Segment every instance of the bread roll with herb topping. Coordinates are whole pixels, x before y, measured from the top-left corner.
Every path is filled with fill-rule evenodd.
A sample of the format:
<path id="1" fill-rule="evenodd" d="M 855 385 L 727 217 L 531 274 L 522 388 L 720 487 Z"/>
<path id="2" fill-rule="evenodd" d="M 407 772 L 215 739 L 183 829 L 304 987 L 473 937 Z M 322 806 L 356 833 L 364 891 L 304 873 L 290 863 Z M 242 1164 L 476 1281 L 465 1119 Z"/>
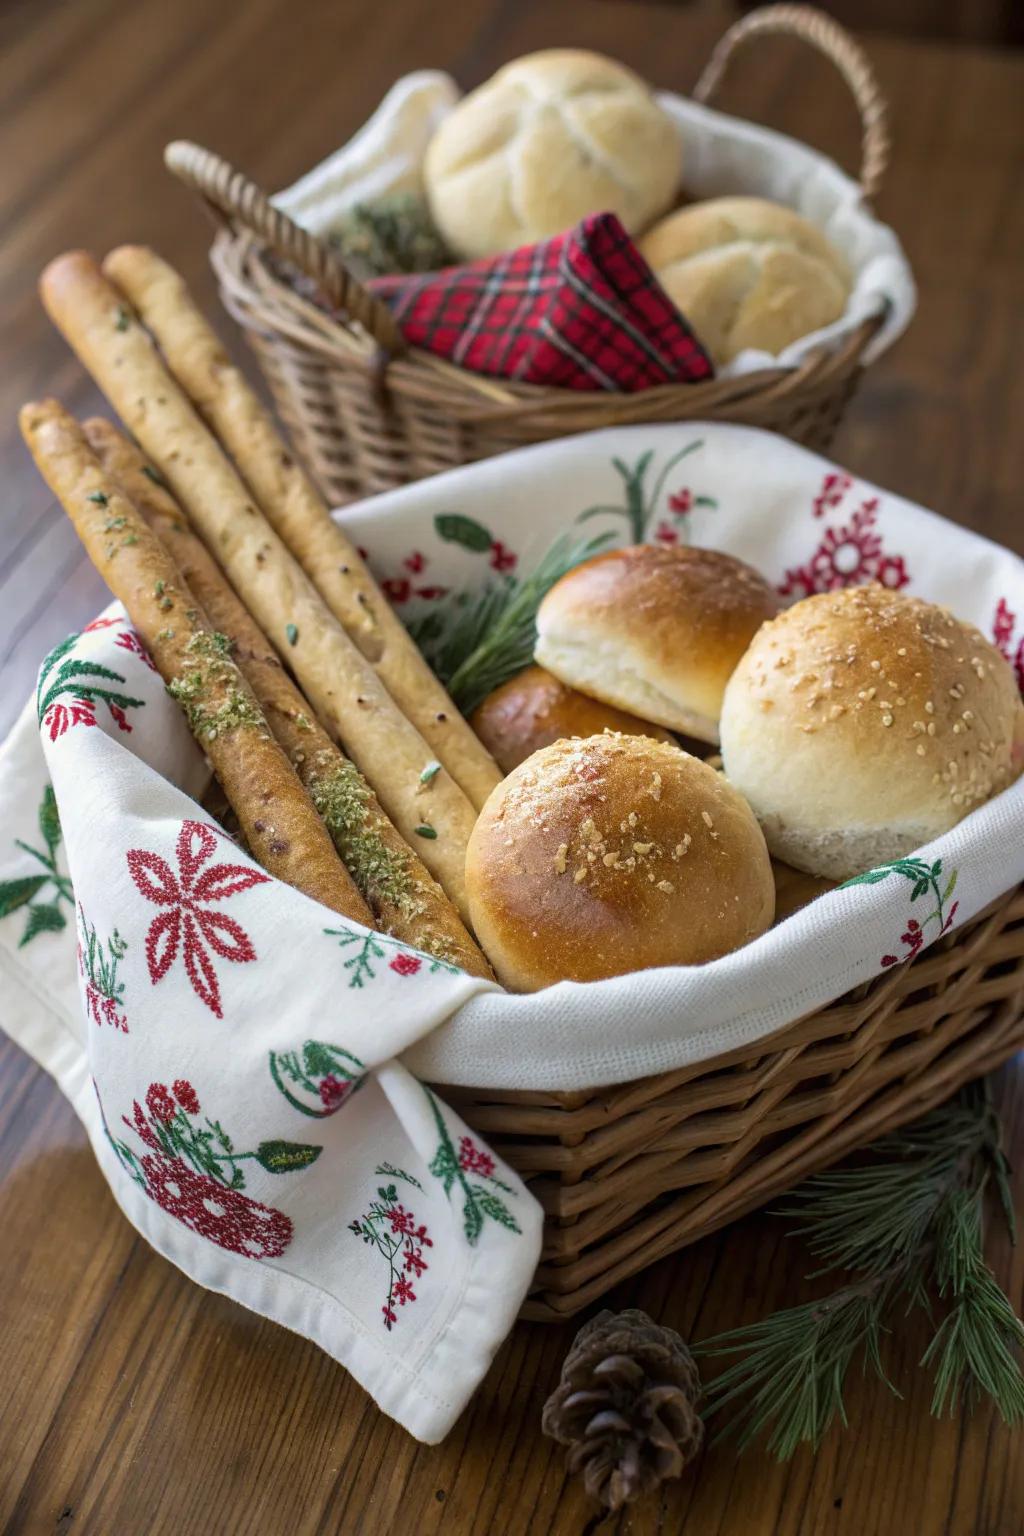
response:
<path id="1" fill-rule="evenodd" d="M 780 600 L 762 575 L 728 554 L 704 548 L 644 544 L 608 551 L 578 565 L 552 587 L 538 609 L 535 659 L 565 683 L 599 700 L 705 742 L 716 743 L 722 696 L 729 677 L 762 622 L 777 613 Z"/>
<path id="2" fill-rule="evenodd" d="M 555 743 L 529 757 L 492 793 L 471 836 L 467 858 L 467 887 L 473 925 L 502 983 L 514 991 L 532 991 L 563 980 L 592 981 L 650 967 L 700 964 L 735 950 L 765 932 L 773 920 L 775 889 L 766 844 L 749 806 L 718 772 L 676 747 L 647 738 L 610 734 Z"/>
<path id="3" fill-rule="evenodd" d="M 563 738 L 593 736 L 609 730 L 628 735 L 642 735 L 672 744 L 673 738 L 667 730 L 572 689 L 541 667 L 532 665 L 497 688 L 476 708 L 469 722 L 506 775 L 534 752 Z"/>
<path id="4" fill-rule="evenodd" d="M 946 832 L 972 810 L 1008 786 L 1024 768 L 1024 712 L 1010 665 L 978 631 L 941 607 L 876 585 L 807 597 L 761 629 L 728 684 L 722 715 L 722 750 L 726 775 L 753 807 L 774 855 L 807 872 L 839 881 L 910 852 Z"/>

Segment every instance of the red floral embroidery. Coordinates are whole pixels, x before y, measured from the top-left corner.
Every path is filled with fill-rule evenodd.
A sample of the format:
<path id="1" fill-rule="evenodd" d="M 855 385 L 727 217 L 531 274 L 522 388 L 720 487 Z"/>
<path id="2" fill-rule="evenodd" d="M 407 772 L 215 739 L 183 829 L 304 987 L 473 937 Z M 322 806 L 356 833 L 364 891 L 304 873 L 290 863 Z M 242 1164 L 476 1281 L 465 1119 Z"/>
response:
<path id="1" fill-rule="evenodd" d="M 828 472 L 824 477 L 821 490 L 812 505 L 812 515 L 817 518 L 823 516 L 826 510 L 839 506 L 852 484 L 852 477 L 842 472 Z"/>
<path id="2" fill-rule="evenodd" d="M 416 589 L 415 595 L 421 599 L 431 601 L 438 600 L 448 595 L 449 589 L 443 586 L 423 586 Z"/>
<path id="3" fill-rule="evenodd" d="M 353 1080 L 343 1081 L 334 1074 L 330 1073 L 321 1079 L 318 1090 L 323 1107 L 329 1114 L 338 1109 L 353 1090 L 355 1084 Z"/>
<path id="4" fill-rule="evenodd" d="M 146 1105 L 150 1112 L 156 1119 L 166 1123 L 173 1119 L 177 1111 L 174 1099 L 163 1084 L 153 1083 L 147 1091 L 146 1096 Z"/>
<path id="5" fill-rule="evenodd" d="M 128 1034 L 127 1015 L 123 1008 L 125 983 L 118 980 L 118 967 L 128 947 L 116 928 L 106 944 L 99 939 L 96 927 L 88 923 L 83 908 L 79 903 L 79 937 L 77 947 L 77 961 L 83 984 L 86 1013 L 97 1026 L 107 1025 Z"/>
<path id="6" fill-rule="evenodd" d="M 878 497 L 870 497 L 854 510 L 846 524 L 827 527 L 816 550 L 805 565 L 788 569 L 778 589 L 781 594 L 806 596 L 875 581 L 895 590 L 906 586 L 910 580 L 903 557 L 885 552 L 881 537 L 876 530 L 879 506 Z M 825 476 L 822 492 L 814 503 L 814 516 L 820 516 L 826 506 L 838 506 L 852 482 L 848 476 Z"/>
<path id="7" fill-rule="evenodd" d="M 661 521 L 657 526 L 654 533 L 655 540 L 666 545 L 676 545 L 679 541 L 679 535 L 678 531 L 665 521 Z"/>
<path id="8" fill-rule="evenodd" d="M 488 1177 L 493 1176 L 495 1169 L 495 1163 L 493 1157 L 485 1151 L 477 1147 L 472 1138 L 467 1135 L 460 1138 L 459 1149 L 459 1166 L 465 1171 Z"/>
<path id="9" fill-rule="evenodd" d="M 403 565 L 411 574 L 420 574 L 424 569 L 427 563 L 424 555 L 419 551 L 414 551 L 402 561 Z"/>
<path id="10" fill-rule="evenodd" d="M 410 578 L 421 575 L 429 563 L 427 558 L 420 550 L 414 550 L 402 560 L 403 574 L 387 578 L 381 580 L 381 588 L 392 603 L 397 606 L 404 604 L 414 597 L 426 600 L 437 600 L 447 595 L 449 588 L 438 585 L 427 585 L 415 586 Z M 513 565 L 516 557 L 512 555 Z"/>
<path id="11" fill-rule="evenodd" d="M 192 1086 L 187 1080 L 179 1079 L 173 1082 L 173 1093 L 180 1107 L 189 1115 L 197 1115 L 200 1111 L 200 1105 L 197 1094 Z"/>
<path id="12" fill-rule="evenodd" d="M 489 562 L 491 567 L 498 572 L 506 572 L 515 569 L 519 558 L 513 551 L 509 550 L 501 540 L 496 539 L 492 542 Z"/>
<path id="13" fill-rule="evenodd" d="M 138 656 L 151 671 L 156 671 L 156 665 L 143 645 L 140 638 L 134 629 L 126 629 L 117 635 L 115 641 L 116 645 Z"/>
<path id="14" fill-rule="evenodd" d="M 1017 616 L 1010 608 L 1005 598 L 1000 598 L 993 618 L 993 644 L 1013 667 L 1020 691 L 1024 694 L 1024 631 L 1015 645 Z"/>
<path id="15" fill-rule="evenodd" d="M 219 1019 L 222 1015 L 220 985 L 211 953 L 236 964 L 256 960 L 256 952 L 247 934 L 234 919 L 208 908 L 210 903 L 222 901 L 269 879 L 261 870 L 239 864 L 218 863 L 202 868 L 217 848 L 217 839 L 211 828 L 189 819 L 182 824 L 176 843 L 178 875 L 160 854 L 136 848 L 127 852 L 128 869 L 137 888 L 147 900 L 166 909 L 150 923 L 144 948 L 151 982 L 155 985 L 170 969 L 182 948 L 186 973 L 195 993 Z"/>
<path id="16" fill-rule="evenodd" d="M 389 578 L 381 581 L 381 588 L 390 601 L 396 605 L 406 602 L 412 594 L 412 588 L 411 583 L 408 579 L 404 578 Z"/>
<path id="17" fill-rule="evenodd" d="M 93 726 L 97 725 L 94 703 L 85 696 L 72 698 L 71 704 L 55 703 L 48 708 L 43 717 L 43 725 L 48 729 L 50 742 L 54 742 L 69 729 L 77 725 Z M 121 719 L 117 721 L 121 729 L 132 729 L 125 721 L 122 712 Z"/>
<path id="18" fill-rule="evenodd" d="M 96 618 L 85 626 L 82 632 L 84 634 L 116 626 L 123 621 L 115 617 L 105 617 L 101 616 Z"/>
<path id="19" fill-rule="evenodd" d="M 684 487 L 669 497 L 668 502 L 669 510 L 677 516 L 686 516 L 691 512 L 693 505 L 693 496 L 690 489 Z"/>
<path id="20" fill-rule="evenodd" d="M 172 1160 L 147 1154 L 140 1159 L 148 1194 L 165 1211 L 197 1234 L 234 1253 L 256 1259 L 281 1257 L 294 1235 L 292 1222 L 283 1212 L 260 1203 L 206 1175 L 195 1172 L 180 1157 Z"/>
<path id="21" fill-rule="evenodd" d="M 385 1328 L 390 1331 L 397 1321 L 396 1305 L 403 1306 L 418 1299 L 408 1275 L 419 1277 L 430 1267 L 423 1256 L 423 1248 L 433 1246 L 426 1225 L 416 1223 L 416 1217 L 398 1201 L 396 1184 L 378 1187 L 377 1198 L 363 1215 L 349 1224 L 349 1229 L 366 1244 L 375 1247 L 388 1263 L 389 1273 L 387 1297 L 381 1308 Z M 403 1171 L 386 1164 L 378 1172 L 387 1171 L 419 1188 L 418 1181 Z"/>
<path id="22" fill-rule="evenodd" d="M 422 962 L 418 956 L 405 952 L 398 952 L 390 962 L 390 969 L 402 976 L 410 976 L 415 974 L 420 970 Z"/>

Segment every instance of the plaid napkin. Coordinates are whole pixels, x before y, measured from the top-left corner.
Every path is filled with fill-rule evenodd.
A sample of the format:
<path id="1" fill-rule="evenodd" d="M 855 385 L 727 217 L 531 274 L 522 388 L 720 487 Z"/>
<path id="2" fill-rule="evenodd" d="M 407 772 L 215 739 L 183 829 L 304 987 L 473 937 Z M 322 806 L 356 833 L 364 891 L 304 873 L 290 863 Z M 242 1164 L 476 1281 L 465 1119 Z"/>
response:
<path id="1" fill-rule="evenodd" d="M 530 384 L 631 393 L 660 384 L 703 381 L 713 375 L 711 361 L 614 214 L 591 215 L 571 230 L 546 241 L 491 258 L 429 274 L 379 278 L 368 285 L 390 305 L 408 341 L 469 370 Z"/>

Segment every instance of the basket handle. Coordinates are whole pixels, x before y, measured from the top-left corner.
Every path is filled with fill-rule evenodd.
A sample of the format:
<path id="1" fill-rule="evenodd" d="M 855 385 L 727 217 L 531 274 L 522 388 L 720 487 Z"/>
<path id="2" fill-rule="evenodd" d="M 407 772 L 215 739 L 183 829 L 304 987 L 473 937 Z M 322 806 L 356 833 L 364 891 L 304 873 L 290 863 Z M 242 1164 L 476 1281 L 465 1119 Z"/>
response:
<path id="1" fill-rule="evenodd" d="M 189 141 L 175 141 L 167 145 L 163 156 L 168 169 L 188 186 L 197 191 L 222 222 L 248 230 L 305 273 L 323 291 L 333 307 L 343 310 L 363 327 L 386 353 L 397 356 L 407 349 L 406 340 L 388 308 L 352 275 L 333 251 L 319 239 L 293 222 L 286 214 L 273 205 L 262 189 L 217 155 Z"/>
<path id="2" fill-rule="evenodd" d="M 707 105 L 715 95 L 735 51 L 749 39 L 761 34 L 792 35 L 803 40 L 829 58 L 850 88 L 862 120 L 862 154 L 859 181 L 865 199 L 875 196 L 888 163 L 890 144 L 887 122 L 887 106 L 872 66 L 861 47 L 842 26 L 814 6 L 789 3 L 763 6 L 736 22 L 719 40 L 692 93 L 694 99 Z"/>

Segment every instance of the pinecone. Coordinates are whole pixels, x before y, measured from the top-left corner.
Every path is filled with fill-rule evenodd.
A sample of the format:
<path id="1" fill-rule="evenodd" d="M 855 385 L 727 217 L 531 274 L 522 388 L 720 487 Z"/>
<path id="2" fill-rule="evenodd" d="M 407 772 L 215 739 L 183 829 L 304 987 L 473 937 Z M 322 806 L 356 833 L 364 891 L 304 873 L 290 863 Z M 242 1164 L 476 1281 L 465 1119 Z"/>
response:
<path id="1" fill-rule="evenodd" d="M 629 1309 L 620 1312 L 602 1311 L 580 1330 L 564 1362 L 560 1383 L 543 1408 L 542 1427 L 545 1433 L 570 1448 L 567 1464 L 571 1474 L 582 1470 L 587 1493 L 613 1513 L 668 1479 L 677 1477 L 702 1446 L 703 1425 L 696 1408 L 701 1392 L 699 1371 L 683 1339 L 673 1330 L 657 1325 L 644 1311 Z"/>

